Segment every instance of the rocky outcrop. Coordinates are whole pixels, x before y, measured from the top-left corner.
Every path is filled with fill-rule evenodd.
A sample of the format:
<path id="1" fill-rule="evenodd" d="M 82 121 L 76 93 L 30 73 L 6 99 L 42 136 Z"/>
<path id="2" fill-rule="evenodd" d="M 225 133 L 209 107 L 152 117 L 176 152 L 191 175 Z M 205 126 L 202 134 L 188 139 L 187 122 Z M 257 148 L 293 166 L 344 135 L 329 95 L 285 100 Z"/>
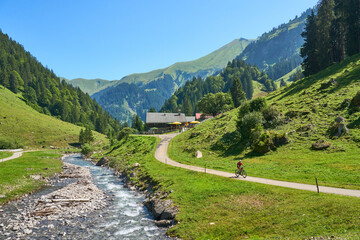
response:
<path id="1" fill-rule="evenodd" d="M 108 166 L 109 162 L 109 158 L 107 157 L 102 157 L 96 164 L 96 166 Z"/>
<path id="2" fill-rule="evenodd" d="M 144 202 L 144 204 L 147 208 L 153 215 L 155 219 L 158 226 L 167 227 L 173 225 L 175 222 L 175 216 L 178 212 L 177 208 L 174 204 L 172 200 L 166 199 L 160 199 L 155 196 L 151 196 L 153 197 L 148 197 Z"/>
<path id="3" fill-rule="evenodd" d="M 335 137 L 339 137 L 345 134 L 347 134 L 349 133 L 349 129 L 346 126 L 346 121 L 344 117 L 340 116 L 338 116 L 328 130 L 329 134 Z"/>
<path id="4" fill-rule="evenodd" d="M 315 150 L 324 150 L 328 148 L 332 145 L 330 142 L 327 142 L 323 140 L 321 140 L 317 142 L 312 144 L 312 149 Z"/>
<path id="5" fill-rule="evenodd" d="M 195 152 L 195 157 L 198 158 L 202 158 L 203 157 L 202 152 L 198 150 L 198 151 Z"/>

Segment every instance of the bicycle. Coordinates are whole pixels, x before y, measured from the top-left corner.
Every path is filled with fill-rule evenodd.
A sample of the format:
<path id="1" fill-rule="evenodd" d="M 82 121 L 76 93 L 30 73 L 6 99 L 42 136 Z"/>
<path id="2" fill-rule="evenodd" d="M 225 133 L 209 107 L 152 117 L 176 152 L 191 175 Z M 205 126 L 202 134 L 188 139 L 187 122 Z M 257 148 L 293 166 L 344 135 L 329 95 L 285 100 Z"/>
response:
<path id="1" fill-rule="evenodd" d="M 240 170 L 238 169 L 235 170 L 235 176 L 238 177 L 241 175 L 244 179 L 245 178 L 247 177 L 247 173 L 242 167 Z"/>

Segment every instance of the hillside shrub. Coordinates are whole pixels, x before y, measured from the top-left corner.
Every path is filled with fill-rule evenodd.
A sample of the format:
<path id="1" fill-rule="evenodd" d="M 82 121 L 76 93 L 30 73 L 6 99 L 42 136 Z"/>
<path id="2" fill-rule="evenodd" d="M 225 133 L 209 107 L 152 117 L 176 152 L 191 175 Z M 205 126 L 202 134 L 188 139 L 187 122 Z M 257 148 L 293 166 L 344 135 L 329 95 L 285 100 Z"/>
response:
<path id="1" fill-rule="evenodd" d="M 83 144 L 81 149 L 81 153 L 86 156 L 90 155 L 90 154 L 93 150 L 93 146 L 87 143 Z"/>
<path id="2" fill-rule="evenodd" d="M 121 131 L 120 131 L 118 135 L 118 139 L 119 141 L 123 139 L 127 140 L 129 135 L 132 134 L 138 133 L 139 132 L 135 129 L 128 127 L 123 128 Z"/>
<path id="3" fill-rule="evenodd" d="M 286 134 L 278 133 L 274 133 L 267 131 L 265 131 L 261 133 L 256 142 L 253 143 L 252 147 L 253 151 L 260 154 L 264 154 L 271 151 L 272 150 L 276 150 L 277 147 L 284 145 L 290 142 L 289 138 Z"/>
<path id="4" fill-rule="evenodd" d="M 283 121 L 282 121 L 280 113 L 277 108 L 273 106 L 270 106 L 263 109 L 262 112 L 265 121 L 264 123 L 264 127 L 267 128 L 274 128 L 282 124 Z"/>
<path id="5" fill-rule="evenodd" d="M 359 110 L 360 106 L 360 91 L 358 91 L 355 96 L 351 99 L 350 106 L 349 106 L 351 109 L 356 111 Z"/>
<path id="6" fill-rule="evenodd" d="M 256 141 L 256 138 L 262 130 L 262 126 L 264 122 L 264 120 L 263 115 L 259 112 L 250 112 L 240 119 L 238 120 L 237 125 L 237 129 L 240 134 L 242 140 L 244 141 L 248 140 L 250 143 Z"/>
<path id="7" fill-rule="evenodd" d="M 1 138 L 0 139 L 0 149 L 13 149 L 22 148 L 21 144 L 20 144 L 15 140 L 16 141 L 11 141 L 7 139 Z"/>

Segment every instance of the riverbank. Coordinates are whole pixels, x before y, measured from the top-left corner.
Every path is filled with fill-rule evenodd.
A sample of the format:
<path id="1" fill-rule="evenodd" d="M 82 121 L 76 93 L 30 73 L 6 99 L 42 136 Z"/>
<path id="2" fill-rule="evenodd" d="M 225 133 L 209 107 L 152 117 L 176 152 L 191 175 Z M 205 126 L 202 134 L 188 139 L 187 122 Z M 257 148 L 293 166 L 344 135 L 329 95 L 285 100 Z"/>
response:
<path id="1" fill-rule="evenodd" d="M 155 159 L 154 154 L 161 139 L 153 137 L 131 136 L 125 141 L 121 141 L 106 153 L 109 158 L 109 165 L 116 169 L 126 169 L 138 189 L 147 190 L 146 178 L 150 177 L 154 184 L 150 186 L 154 192 L 163 192 L 167 193 L 164 199 L 171 199 L 180 211 L 176 215 L 175 220 L 177 224 L 167 230 L 169 236 L 185 239 L 271 239 L 275 238 L 298 239 L 326 239 L 333 236 L 337 239 L 357 239 L 360 232 L 359 206 L 360 202 L 359 198 L 311 192 L 230 179 L 191 171 L 163 164 Z"/>
<path id="2" fill-rule="evenodd" d="M 76 218 L 85 218 L 91 212 L 105 207 L 108 203 L 106 195 L 93 183 L 90 171 L 87 167 L 81 167 L 68 163 L 64 163 L 62 173 L 56 175 L 55 177 L 48 180 L 48 184 L 60 189 L 41 196 L 35 194 L 31 197 L 21 199 L 14 202 L 10 205 L 0 207 L 0 217 L 5 220 L 0 224 L 0 238 L 8 239 L 17 238 L 23 238 L 35 231 L 41 228 L 45 231 L 54 229 L 57 224 L 70 226 L 77 225 Z M 41 178 L 41 176 L 35 176 L 35 178 Z M 66 235 L 66 232 L 58 234 Z M 43 224 L 48 222 L 50 224 Z"/>

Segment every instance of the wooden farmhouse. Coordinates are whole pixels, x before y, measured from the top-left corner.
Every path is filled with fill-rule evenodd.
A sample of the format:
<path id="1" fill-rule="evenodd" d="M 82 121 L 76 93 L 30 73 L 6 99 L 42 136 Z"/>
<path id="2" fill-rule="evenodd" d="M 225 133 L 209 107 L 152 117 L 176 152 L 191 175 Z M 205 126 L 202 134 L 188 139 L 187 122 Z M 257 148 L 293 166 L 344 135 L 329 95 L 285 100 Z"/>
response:
<path id="1" fill-rule="evenodd" d="M 195 116 L 187 116 L 186 117 L 184 113 L 165 113 L 147 112 L 146 117 L 146 123 L 149 129 L 153 132 L 160 133 L 177 130 L 189 125 L 191 121 L 195 121 Z"/>

